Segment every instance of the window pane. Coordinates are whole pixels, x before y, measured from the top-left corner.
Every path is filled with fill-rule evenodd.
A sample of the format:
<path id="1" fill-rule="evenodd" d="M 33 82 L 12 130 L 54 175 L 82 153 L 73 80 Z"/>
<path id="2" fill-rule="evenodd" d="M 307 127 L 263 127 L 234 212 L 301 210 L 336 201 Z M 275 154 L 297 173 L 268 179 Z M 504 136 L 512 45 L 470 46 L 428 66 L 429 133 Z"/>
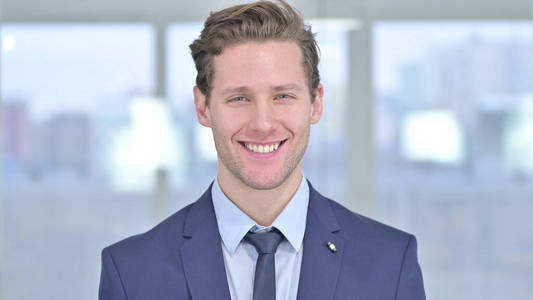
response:
<path id="1" fill-rule="evenodd" d="M 352 26 L 349 20 L 319 19 L 311 22 L 312 28 L 315 33 L 321 56 L 319 66 L 321 81 L 324 87 L 324 109 L 322 118 L 319 123 L 311 126 L 311 135 L 309 145 L 304 158 L 304 170 L 305 174 L 317 189 L 323 194 L 343 204 L 347 204 L 346 187 L 346 134 L 345 119 L 348 100 L 349 68 L 349 32 Z"/>
<path id="2" fill-rule="evenodd" d="M 187 158 L 184 162 L 185 167 L 184 184 L 180 186 L 173 186 L 174 191 L 180 194 L 181 202 L 177 205 L 181 207 L 196 200 L 208 186 L 217 174 L 217 157 L 214 143 L 210 129 L 202 126 L 198 123 L 195 110 L 193 96 L 193 87 L 195 86 L 196 72 L 195 66 L 190 53 L 189 46 L 200 34 L 203 24 L 198 22 L 195 23 L 180 23 L 172 24 L 167 30 L 167 93 L 173 112 L 176 117 L 175 128 L 183 134 Z"/>
<path id="3" fill-rule="evenodd" d="M 3 225 L 0 242 L 1 252 L 1 299 L 93 299 L 97 290 L 100 267 L 99 253 L 103 247 L 127 235 L 145 230 L 151 224 L 150 205 L 145 192 L 123 190 L 116 174 L 122 173 L 116 154 L 123 145 L 122 138 L 132 125 L 131 107 L 136 98 L 149 96 L 153 88 L 153 31 L 151 26 L 142 24 L 2 24 L 2 43 L 3 41 L 1 70 L 2 98 L 2 202 L 0 208 Z"/>
<path id="4" fill-rule="evenodd" d="M 533 156 L 532 33 L 531 22 L 385 22 L 377 24 L 374 29 L 374 85 L 376 97 L 376 147 L 378 151 L 378 182 L 379 212 L 386 222 L 415 233 L 419 240 L 419 252 L 429 299 L 522 299 L 533 293 L 530 281 L 533 276 L 533 224 L 528 220 L 533 207 Z"/>

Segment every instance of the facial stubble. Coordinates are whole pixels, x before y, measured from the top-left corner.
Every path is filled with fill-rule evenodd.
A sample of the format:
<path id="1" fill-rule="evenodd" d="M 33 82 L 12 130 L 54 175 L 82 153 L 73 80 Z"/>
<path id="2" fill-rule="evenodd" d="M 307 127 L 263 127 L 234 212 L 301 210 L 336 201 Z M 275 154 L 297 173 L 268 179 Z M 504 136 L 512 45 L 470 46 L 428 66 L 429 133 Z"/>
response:
<path id="1" fill-rule="evenodd" d="M 273 178 L 266 182 L 256 182 L 252 174 L 247 174 L 242 161 L 238 159 L 237 150 L 234 155 L 231 150 L 226 145 L 222 137 L 214 133 L 217 131 L 215 122 L 212 123 L 212 131 L 219 160 L 230 173 L 242 183 L 248 187 L 255 190 L 271 190 L 280 187 L 295 171 L 302 159 L 309 142 L 310 132 L 310 128 L 308 125 L 300 139 L 300 141 L 289 141 L 292 143 L 297 143 L 293 152 L 288 154 L 283 165 L 283 168 L 280 173 L 274 174 Z M 238 144 L 234 147 L 241 147 L 238 143 L 232 139 L 231 144 Z M 288 145 L 283 145 L 287 147 Z"/>

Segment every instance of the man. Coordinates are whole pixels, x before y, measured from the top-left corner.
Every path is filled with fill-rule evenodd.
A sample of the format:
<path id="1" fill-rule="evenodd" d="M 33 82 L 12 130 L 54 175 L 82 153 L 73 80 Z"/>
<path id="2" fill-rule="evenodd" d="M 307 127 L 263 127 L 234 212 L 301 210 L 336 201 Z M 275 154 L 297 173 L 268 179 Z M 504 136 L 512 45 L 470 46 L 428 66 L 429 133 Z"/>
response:
<path id="1" fill-rule="evenodd" d="M 308 144 L 310 126 L 321 119 L 324 90 L 319 81 L 317 48 L 314 36 L 298 14 L 285 2 L 276 3 L 262 1 L 228 8 L 210 15 L 200 36 L 190 47 L 198 73 L 193 95 L 199 123 L 212 129 L 218 156 L 218 177 L 199 200 L 181 210 L 146 233 L 128 238 L 103 250 L 99 299 L 298 299 L 302 300 L 347 299 L 425 299 L 421 273 L 417 259 L 416 241 L 413 236 L 353 213 L 319 194 L 302 176 L 302 157 Z"/>

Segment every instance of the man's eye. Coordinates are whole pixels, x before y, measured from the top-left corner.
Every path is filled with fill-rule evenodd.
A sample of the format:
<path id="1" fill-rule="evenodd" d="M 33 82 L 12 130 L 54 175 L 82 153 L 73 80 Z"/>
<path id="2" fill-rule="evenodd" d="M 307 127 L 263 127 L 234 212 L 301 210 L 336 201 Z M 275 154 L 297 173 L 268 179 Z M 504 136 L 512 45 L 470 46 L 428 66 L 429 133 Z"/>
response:
<path id="1" fill-rule="evenodd" d="M 231 101 L 237 102 L 241 102 L 246 101 L 246 98 L 244 97 L 238 96 L 240 97 L 237 97 L 231 98 Z"/>
<path id="2" fill-rule="evenodd" d="M 289 95 L 285 94 L 281 94 L 277 96 L 276 95 L 276 99 L 288 99 L 293 98 Z"/>

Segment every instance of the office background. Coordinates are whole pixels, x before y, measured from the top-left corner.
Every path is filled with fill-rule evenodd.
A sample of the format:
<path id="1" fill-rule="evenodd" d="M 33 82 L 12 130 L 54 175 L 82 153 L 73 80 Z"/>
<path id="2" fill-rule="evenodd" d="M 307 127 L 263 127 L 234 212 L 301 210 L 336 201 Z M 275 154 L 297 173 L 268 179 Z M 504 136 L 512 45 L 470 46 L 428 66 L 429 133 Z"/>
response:
<path id="1" fill-rule="evenodd" d="M 304 160 L 304 171 L 322 193 L 358 212 L 416 234 L 419 244 L 419 258 L 424 274 L 428 299 L 531 299 L 533 295 L 533 133 L 533 49 L 532 2 L 528 0 L 413 0 L 393 1 L 304 0 L 290 2 L 299 9 L 316 32 L 322 55 L 320 68 L 325 90 L 325 116 L 312 130 L 312 138 Z M 101 248 L 127 236 L 146 231 L 168 215 L 196 199 L 216 176 L 216 155 L 209 130 L 197 125 L 191 98 L 195 72 L 187 47 L 197 35 L 208 12 L 241 2 L 225 0 L 188 2 L 175 0 L 133 1 L 4 0 L 1 4 L 1 98 L 0 299 L 96 299 Z"/>

